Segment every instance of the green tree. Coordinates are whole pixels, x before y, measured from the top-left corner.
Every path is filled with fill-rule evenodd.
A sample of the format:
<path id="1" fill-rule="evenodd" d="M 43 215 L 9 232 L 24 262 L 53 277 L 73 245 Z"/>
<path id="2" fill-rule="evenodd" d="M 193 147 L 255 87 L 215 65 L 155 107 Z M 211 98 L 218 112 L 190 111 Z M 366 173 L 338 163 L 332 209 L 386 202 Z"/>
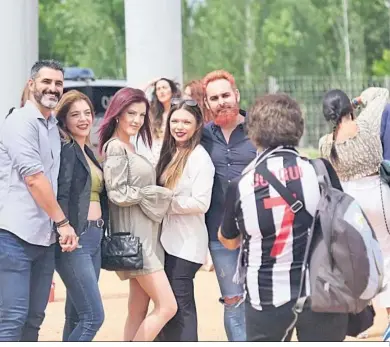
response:
<path id="1" fill-rule="evenodd" d="M 182 0 L 182 11 L 184 80 L 199 78 L 211 70 L 225 68 L 234 74 L 241 89 L 254 89 L 261 85 L 265 86 L 269 76 L 283 77 L 307 75 L 328 76 L 345 76 L 345 56 L 343 11 L 342 0 Z M 125 48 L 124 0 L 40 0 L 40 57 L 55 58 L 62 61 L 68 66 L 73 65 L 91 67 L 98 77 L 124 78 L 126 69 Z M 382 74 L 381 62 L 384 50 L 390 48 L 390 14 L 384 0 L 349 0 L 349 30 L 352 76 L 371 73 Z"/>
<path id="2" fill-rule="evenodd" d="M 390 76 L 390 50 L 386 49 L 383 53 L 382 58 L 374 61 L 372 69 L 374 74 L 377 76 Z"/>
<path id="3" fill-rule="evenodd" d="M 67 0 L 63 1 L 45 0 L 40 0 L 40 58 L 54 58 L 60 60 L 67 66 L 79 66 L 92 68 L 98 77 L 125 78 L 125 41 L 124 18 L 124 0 L 113 0 L 109 1 L 99 0 Z"/>
<path id="4" fill-rule="evenodd" d="M 306 75 L 345 75 L 345 47 L 344 43 L 345 31 L 343 20 L 343 8 L 341 0 L 272 0 L 243 0 L 237 1 L 223 0 L 183 1 L 185 9 L 183 17 L 184 34 L 184 62 L 186 77 L 199 76 L 212 69 L 222 66 L 236 74 L 238 80 L 246 85 L 257 83 L 268 75 L 281 76 Z M 389 47 L 389 12 L 383 0 L 350 0 L 348 9 L 351 62 L 352 73 L 361 75 L 370 72 L 373 61 L 380 57 L 384 48 Z M 379 26 L 378 23 L 387 23 Z"/>

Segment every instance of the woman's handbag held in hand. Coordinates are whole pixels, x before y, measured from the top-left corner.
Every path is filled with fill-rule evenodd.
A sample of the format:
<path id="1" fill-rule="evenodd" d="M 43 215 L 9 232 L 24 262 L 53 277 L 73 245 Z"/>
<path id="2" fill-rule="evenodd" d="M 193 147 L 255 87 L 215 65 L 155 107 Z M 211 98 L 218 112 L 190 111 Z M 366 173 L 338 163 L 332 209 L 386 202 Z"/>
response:
<path id="1" fill-rule="evenodd" d="M 129 233 L 108 233 L 103 236 L 101 247 L 102 261 L 101 267 L 106 270 L 113 271 L 124 271 L 139 270 L 143 268 L 142 245 L 139 238 Z"/>

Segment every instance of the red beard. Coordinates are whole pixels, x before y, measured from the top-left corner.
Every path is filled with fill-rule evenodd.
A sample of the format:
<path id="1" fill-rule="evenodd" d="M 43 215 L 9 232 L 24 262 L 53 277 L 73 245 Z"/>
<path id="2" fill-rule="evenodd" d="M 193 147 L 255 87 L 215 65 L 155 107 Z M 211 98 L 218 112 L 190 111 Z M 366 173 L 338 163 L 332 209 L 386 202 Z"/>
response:
<path id="1" fill-rule="evenodd" d="M 214 123 L 219 126 L 222 127 L 233 124 L 237 121 L 237 118 L 239 111 L 238 103 L 233 105 L 229 105 L 219 106 L 214 114 Z"/>

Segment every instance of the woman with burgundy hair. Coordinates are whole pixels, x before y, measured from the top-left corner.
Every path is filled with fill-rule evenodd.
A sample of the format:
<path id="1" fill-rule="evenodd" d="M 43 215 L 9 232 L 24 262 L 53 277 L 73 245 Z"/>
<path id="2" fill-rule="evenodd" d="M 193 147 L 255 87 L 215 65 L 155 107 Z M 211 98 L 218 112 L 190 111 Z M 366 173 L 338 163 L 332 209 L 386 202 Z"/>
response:
<path id="1" fill-rule="evenodd" d="M 103 167 L 104 179 L 109 200 L 110 220 L 110 229 L 115 232 L 130 233 L 139 238 L 142 244 L 143 266 L 141 270 L 115 272 L 121 280 L 129 280 L 130 290 L 128 305 L 128 315 L 125 326 L 124 335 L 124 341 L 153 341 L 163 327 L 175 314 L 177 310 L 177 305 L 171 288 L 164 270 L 164 251 L 160 242 L 160 225 L 171 202 L 172 190 L 156 185 L 156 174 L 152 164 L 144 157 L 136 153 L 134 146 L 130 141 L 131 137 L 140 138 L 151 146 L 152 140 L 149 113 L 149 104 L 142 90 L 130 88 L 122 88 L 113 97 L 107 109 L 99 131 L 100 138 L 99 149 L 104 158 Z M 154 303 L 154 310 L 147 315 L 150 298 Z"/>

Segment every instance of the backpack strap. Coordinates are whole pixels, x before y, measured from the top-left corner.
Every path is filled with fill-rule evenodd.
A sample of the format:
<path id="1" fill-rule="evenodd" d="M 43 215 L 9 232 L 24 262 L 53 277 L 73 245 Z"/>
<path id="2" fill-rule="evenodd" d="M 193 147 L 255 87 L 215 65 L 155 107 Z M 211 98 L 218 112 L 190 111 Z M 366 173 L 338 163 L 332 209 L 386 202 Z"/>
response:
<path id="1" fill-rule="evenodd" d="M 294 317 L 291 323 L 287 329 L 283 338 L 282 337 L 282 342 L 284 342 L 288 335 L 294 328 L 298 319 L 298 314 L 302 313 L 302 312 L 309 297 L 308 295 L 302 297 L 303 286 L 304 286 L 306 282 L 305 279 L 308 271 L 309 263 L 309 258 L 312 240 L 313 238 L 313 233 L 315 224 L 317 221 L 317 210 L 313 219 L 312 217 L 312 223 L 309 231 L 307 243 L 303 260 L 301 273 L 300 284 L 298 293 L 298 297 L 292 311 Z"/>
<path id="2" fill-rule="evenodd" d="M 289 204 L 291 211 L 295 214 L 301 213 L 300 214 L 303 218 L 303 224 L 308 228 L 311 226 L 313 218 L 310 214 L 304 207 L 303 202 L 295 198 L 289 189 L 288 189 L 265 167 L 261 167 L 259 170 L 262 176 L 267 180 L 269 184 L 273 186 L 274 188 L 285 201 Z"/>
<path id="3" fill-rule="evenodd" d="M 317 175 L 317 177 L 321 178 L 322 177 L 329 182 L 327 183 L 331 185 L 331 181 L 332 182 L 328 171 L 323 161 L 324 160 L 318 159 L 312 159 L 314 160 L 310 160 L 310 162 L 313 166 Z"/>
<path id="4" fill-rule="evenodd" d="M 305 208 L 302 202 L 294 197 L 290 190 L 289 190 L 265 167 L 261 167 L 259 171 L 268 182 L 269 184 L 273 186 L 280 195 L 290 206 L 291 211 L 295 214 L 301 213 L 299 214 L 303 219 L 303 225 L 309 229 L 309 233 L 303 261 L 301 277 L 297 303 L 294 310 L 297 312 L 302 312 L 303 308 L 305 302 L 307 297 L 301 297 L 305 280 L 306 271 L 308 267 L 309 261 L 310 248 L 313 236 L 314 227 L 317 219 L 317 210 L 313 217 Z"/>
<path id="5" fill-rule="evenodd" d="M 320 184 L 320 189 L 325 190 L 325 194 L 329 187 L 333 187 L 331 179 L 328 171 L 323 160 L 319 159 L 310 160 L 310 162 L 313 166 L 317 175 L 318 180 Z M 334 265 L 333 257 L 331 248 L 333 228 L 332 227 L 332 219 L 326 218 L 322 218 L 320 221 L 321 225 L 321 229 L 328 231 L 322 233 L 325 244 L 327 246 L 327 250 L 329 255 L 330 263 L 331 268 L 333 269 Z M 317 209 L 321 210 L 325 207 L 320 203 Z"/>

